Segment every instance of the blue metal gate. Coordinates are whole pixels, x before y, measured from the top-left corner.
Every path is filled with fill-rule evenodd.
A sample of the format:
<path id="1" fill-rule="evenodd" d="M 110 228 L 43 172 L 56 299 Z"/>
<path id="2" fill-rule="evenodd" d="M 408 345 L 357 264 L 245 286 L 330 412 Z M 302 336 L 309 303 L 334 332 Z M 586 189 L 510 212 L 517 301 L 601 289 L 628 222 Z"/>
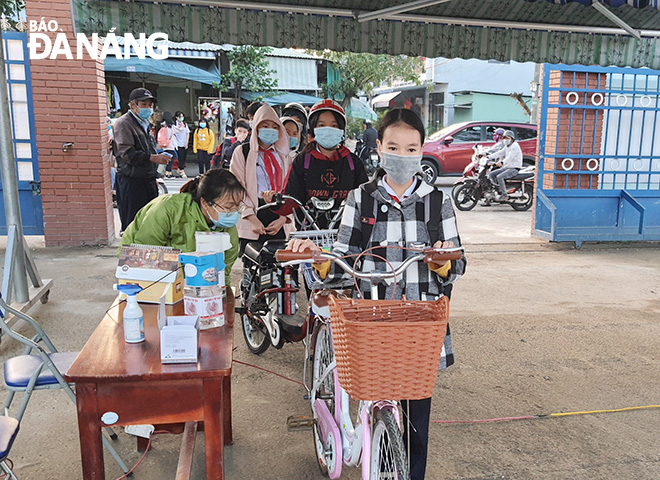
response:
<path id="1" fill-rule="evenodd" d="M 544 68 L 539 131 L 539 154 L 535 219 L 535 235 L 554 241 L 573 241 L 578 246 L 584 241 L 660 240 L 660 70 L 605 67 L 591 67 L 545 64 Z"/>
<path id="2" fill-rule="evenodd" d="M 39 175 L 30 68 L 27 44 L 28 38 L 27 33 L 17 32 L 2 32 L 10 106 L 14 152 L 16 162 L 19 196 L 23 233 L 27 235 L 43 235 L 44 231 L 41 192 L 41 185 Z M 0 234 L 7 235 L 7 230 L 3 198 L 0 194 Z"/>

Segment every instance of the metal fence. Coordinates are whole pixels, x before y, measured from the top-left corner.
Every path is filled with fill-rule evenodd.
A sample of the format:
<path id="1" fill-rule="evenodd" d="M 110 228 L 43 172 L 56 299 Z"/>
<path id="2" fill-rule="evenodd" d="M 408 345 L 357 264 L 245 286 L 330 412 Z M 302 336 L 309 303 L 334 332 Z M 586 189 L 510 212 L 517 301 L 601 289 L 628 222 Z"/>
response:
<path id="1" fill-rule="evenodd" d="M 660 240 L 660 70 L 605 67 L 589 67 L 545 64 L 543 77 L 539 134 L 539 165 L 535 219 L 535 235 L 555 241 L 574 241 L 579 246 L 583 241 Z"/>

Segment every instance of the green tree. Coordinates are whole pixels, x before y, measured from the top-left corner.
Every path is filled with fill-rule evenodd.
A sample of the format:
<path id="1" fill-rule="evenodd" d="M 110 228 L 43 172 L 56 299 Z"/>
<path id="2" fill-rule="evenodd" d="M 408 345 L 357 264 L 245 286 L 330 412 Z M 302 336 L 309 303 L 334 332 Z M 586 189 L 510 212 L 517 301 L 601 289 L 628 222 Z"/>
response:
<path id="1" fill-rule="evenodd" d="M 17 21 L 19 12 L 23 11 L 25 7 L 25 2 L 22 0 L 0 0 L 0 14 L 4 14 L 9 22 L 13 25 Z"/>
<path id="2" fill-rule="evenodd" d="M 327 51 L 317 54 L 332 62 L 339 74 L 339 80 L 321 86 L 329 97 L 341 100 L 345 108 L 351 97 L 356 97 L 360 92 L 370 96 L 373 89 L 383 85 L 391 85 L 395 80 L 402 81 L 410 81 L 420 85 L 419 75 L 424 73 L 424 64 L 421 58 L 402 56 L 377 55 L 366 53 L 338 52 Z"/>
<path id="3" fill-rule="evenodd" d="M 241 93 L 245 91 L 256 92 L 271 93 L 277 85 L 277 79 L 272 77 L 275 71 L 268 68 L 269 64 L 265 56 L 273 50 L 267 47 L 257 47 L 246 45 L 237 47 L 230 51 L 227 55 L 230 61 L 230 70 L 226 73 L 222 75 L 222 83 L 221 87 L 222 91 L 229 91 L 233 89 L 236 100 L 236 113 L 239 118 L 242 114 L 242 109 L 240 99 Z"/>

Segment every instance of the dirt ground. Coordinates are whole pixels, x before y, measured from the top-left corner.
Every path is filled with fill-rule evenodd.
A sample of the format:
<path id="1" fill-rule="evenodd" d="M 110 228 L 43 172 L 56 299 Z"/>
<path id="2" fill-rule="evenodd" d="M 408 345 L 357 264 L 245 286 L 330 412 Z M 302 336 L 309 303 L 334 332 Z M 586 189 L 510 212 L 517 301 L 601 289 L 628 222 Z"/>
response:
<path id="1" fill-rule="evenodd" d="M 660 404 L 660 243 L 584 244 L 582 249 L 542 242 L 529 236 L 531 213 L 518 213 L 502 207 L 459 213 L 459 225 L 469 260 L 466 274 L 455 286 L 451 306 L 451 321 L 457 364 L 438 375 L 432 410 L 433 420 L 471 420 L 652 405 Z M 461 424 L 432 424 L 427 479 L 660 479 L 660 454 L 657 446 L 660 408 L 631 411 L 504 422 Z M 237 363 L 232 376 L 234 445 L 226 449 L 226 478 L 231 479 L 323 479 L 316 466 L 311 432 L 287 432 L 286 420 L 289 415 L 308 415 L 310 411 L 302 386 Z M 48 304 L 34 307 L 30 313 L 42 324 L 60 350 L 80 350 L 114 297 L 114 247 L 34 249 L 34 256 L 42 277 L 55 279 Z M 10 455 L 20 479 L 81 479 L 75 407 L 62 392 L 35 392 Z M 258 358 L 248 353 L 239 327 L 235 331 L 235 358 L 301 380 L 303 345 L 287 343 L 282 350 L 271 349 Z M 157 434 L 145 460 L 133 476 L 139 480 L 173 479 L 181 437 Z M 140 459 L 131 436 L 121 433 L 116 447 L 129 466 Z M 198 435 L 194 478 L 204 479 L 203 434 Z M 0 354 L 2 360 L 20 351 L 12 341 L 3 339 Z M 107 479 L 119 477 L 120 469 L 106 456 Z M 360 470 L 346 468 L 342 478 L 359 479 Z"/>

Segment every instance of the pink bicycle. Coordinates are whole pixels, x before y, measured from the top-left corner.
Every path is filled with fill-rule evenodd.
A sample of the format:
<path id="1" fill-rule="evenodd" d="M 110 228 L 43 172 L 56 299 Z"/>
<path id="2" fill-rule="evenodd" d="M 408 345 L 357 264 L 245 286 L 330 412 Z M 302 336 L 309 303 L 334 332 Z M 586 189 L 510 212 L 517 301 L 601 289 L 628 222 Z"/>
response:
<path id="1" fill-rule="evenodd" d="M 321 470 L 332 479 L 340 478 L 343 465 L 361 468 L 363 480 L 389 479 L 394 480 L 409 480 L 408 456 L 404 446 L 402 431 L 404 424 L 399 402 L 390 398 L 407 399 L 426 398 L 432 395 L 448 318 L 448 301 L 445 296 L 436 301 L 376 300 L 359 300 L 343 298 L 341 292 L 330 290 L 317 290 L 310 298 L 309 314 L 314 326 L 305 345 L 305 371 L 311 358 L 311 380 L 304 374 L 313 414 L 312 424 L 316 454 Z M 409 267 L 421 260 L 440 263 L 461 258 L 462 247 L 441 249 L 422 247 L 411 249 L 413 253 L 395 271 L 377 272 L 358 272 L 342 258 L 330 253 L 278 251 L 275 258 L 290 265 L 330 260 L 356 278 L 370 280 L 372 299 L 378 299 L 378 283 L 403 275 Z M 420 365 L 419 358 L 424 358 L 426 365 Z"/>

